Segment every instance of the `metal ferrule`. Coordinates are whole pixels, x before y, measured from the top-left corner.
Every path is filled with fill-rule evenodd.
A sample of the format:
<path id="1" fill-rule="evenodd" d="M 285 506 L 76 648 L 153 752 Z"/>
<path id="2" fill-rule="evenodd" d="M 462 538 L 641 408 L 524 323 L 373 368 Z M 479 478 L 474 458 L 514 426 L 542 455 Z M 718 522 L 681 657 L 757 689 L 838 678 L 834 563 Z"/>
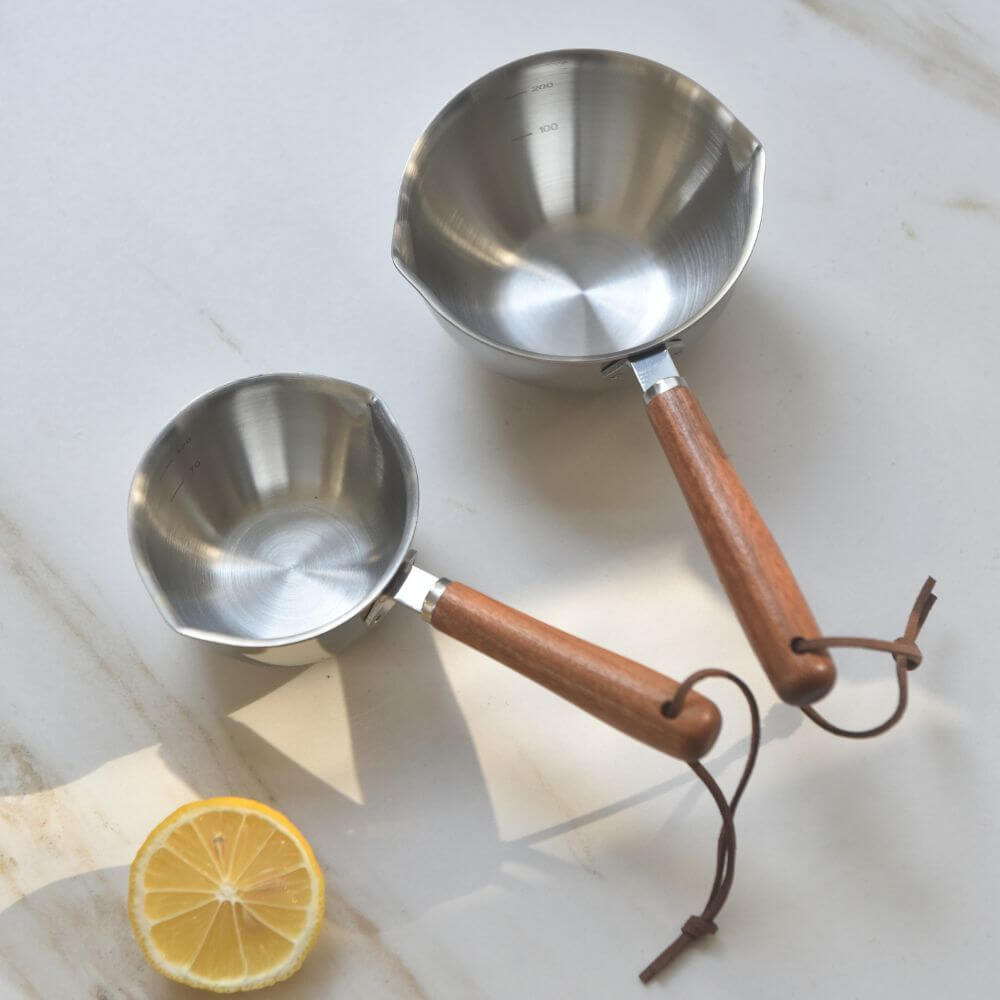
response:
<path id="1" fill-rule="evenodd" d="M 452 581 L 448 578 L 440 577 L 434 584 L 427 593 L 421 608 L 421 615 L 427 622 L 431 622 L 435 609 L 440 598 Z"/>
<path id="2" fill-rule="evenodd" d="M 680 376 L 675 376 L 664 379 L 659 379 L 644 389 L 644 399 L 647 404 L 652 401 L 655 397 L 672 389 L 688 386 L 686 380 Z"/>
<path id="3" fill-rule="evenodd" d="M 392 595 L 394 602 L 402 604 L 421 615 L 425 620 L 430 621 L 439 599 L 451 581 L 446 578 L 439 577 L 413 566 Z"/>
<path id="4" fill-rule="evenodd" d="M 667 348 L 660 348 L 628 359 L 628 363 L 636 377 L 644 394 L 644 399 L 647 404 L 658 395 L 676 388 L 686 386 L 686 382 L 680 375 Z"/>

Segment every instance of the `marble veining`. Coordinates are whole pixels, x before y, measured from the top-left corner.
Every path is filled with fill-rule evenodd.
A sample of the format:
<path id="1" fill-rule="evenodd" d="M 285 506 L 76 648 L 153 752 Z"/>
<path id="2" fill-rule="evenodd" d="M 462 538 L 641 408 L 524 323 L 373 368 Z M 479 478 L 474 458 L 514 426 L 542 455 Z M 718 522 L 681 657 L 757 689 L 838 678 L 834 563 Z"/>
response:
<path id="1" fill-rule="evenodd" d="M 933 86 L 960 97 L 982 111 L 1000 117 L 1000 78 L 990 41 L 940 3 L 914 2 L 907 0 L 798 0 L 802 7 L 900 60 Z"/>

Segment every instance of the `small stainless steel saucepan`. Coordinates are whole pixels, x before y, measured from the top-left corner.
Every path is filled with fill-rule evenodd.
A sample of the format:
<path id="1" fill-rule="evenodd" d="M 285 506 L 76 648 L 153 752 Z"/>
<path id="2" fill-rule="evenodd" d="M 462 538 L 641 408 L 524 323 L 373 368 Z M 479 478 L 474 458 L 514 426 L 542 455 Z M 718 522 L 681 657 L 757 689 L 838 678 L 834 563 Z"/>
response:
<path id="1" fill-rule="evenodd" d="M 510 375 L 574 386 L 598 386 L 624 366 L 630 366 L 644 394 L 648 413 L 747 636 L 781 698 L 795 705 L 823 697 L 835 683 L 835 666 L 825 651 L 796 653 L 794 639 L 819 635 L 815 620 L 776 544 L 670 356 L 693 342 L 723 305 L 751 253 L 761 217 L 764 156 L 760 141 L 719 101 L 692 80 L 664 66 L 628 54 L 573 49 L 531 56 L 489 73 L 456 96 L 429 125 L 411 153 L 402 181 L 392 245 L 393 262 L 427 301 L 446 330 L 488 364 Z"/>
<path id="2" fill-rule="evenodd" d="M 294 663 L 296 648 L 310 656 L 314 642 L 336 635 L 340 645 L 371 628 L 395 602 L 406 605 L 443 632 L 504 663 L 623 732 L 655 748 L 690 762 L 708 753 L 718 734 L 721 716 L 713 702 L 692 692 L 675 718 L 661 712 L 678 688 L 674 681 L 646 667 L 557 630 L 466 587 L 415 568 L 410 548 L 417 521 L 418 483 L 412 453 L 386 408 L 372 391 L 347 382 L 315 376 L 289 374 L 252 377 L 217 389 L 193 402 L 169 423 L 146 452 L 133 479 L 127 511 L 133 556 L 148 591 L 169 624 L 180 633 L 258 655 L 279 648 Z"/>

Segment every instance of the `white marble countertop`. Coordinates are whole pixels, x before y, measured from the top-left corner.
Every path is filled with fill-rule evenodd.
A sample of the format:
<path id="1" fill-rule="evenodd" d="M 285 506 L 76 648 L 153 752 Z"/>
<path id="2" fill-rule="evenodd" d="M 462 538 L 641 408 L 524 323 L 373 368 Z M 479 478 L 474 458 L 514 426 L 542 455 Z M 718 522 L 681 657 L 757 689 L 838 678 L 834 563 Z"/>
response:
<path id="1" fill-rule="evenodd" d="M 997 889 L 997 680 L 1000 484 L 996 272 L 1000 241 L 1000 18 L 991 2 L 851 2 L 538 4 L 176 3 L 7 3 L 0 28 L 0 264 L 0 649 L 0 996 L 169 998 L 193 995 L 146 970 L 124 916 L 127 867 L 147 830 L 185 800 L 229 792 L 271 801 L 304 829 L 328 874 L 330 911 L 316 953 L 273 997 L 586 998 L 994 997 L 1000 988 L 992 905 Z M 762 139 L 769 155 L 763 230 L 753 260 L 720 324 L 689 356 L 685 369 L 828 631 L 895 636 L 926 573 L 938 576 L 940 600 L 921 639 L 926 662 L 912 677 L 912 711 L 896 732 L 869 744 L 838 742 L 779 704 L 744 642 L 634 394 L 569 397 L 488 376 L 449 343 L 388 261 L 398 176 L 414 138 L 447 98 L 482 72 L 531 51 L 582 45 L 630 50 L 684 70 L 720 96 Z M 681 764 L 636 744 L 402 612 L 335 660 L 296 672 L 239 663 L 171 633 L 147 596 L 130 561 L 123 520 L 133 465 L 158 428 L 192 396 L 232 378 L 275 369 L 325 372 L 376 387 L 405 429 L 422 473 L 422 509 L 417 541 L 424 564 L 678 677 L 707 664 L 730 666 L 751 681 L 766 715 L 766 748 L 740 815 L 737 881 L 716 937 L 695 947 L 661 983 L 640 987 L 635 974 L 704 902 L 717 823 L 709 798 Z M 850 723 L 874 721 L 893 701 L 890 661 L 845 654 L 830 711 Z M 731 788 L 745 747 L 745 717 L 735 696 L 713 686 L 728 721 L 710 767 Z"/>

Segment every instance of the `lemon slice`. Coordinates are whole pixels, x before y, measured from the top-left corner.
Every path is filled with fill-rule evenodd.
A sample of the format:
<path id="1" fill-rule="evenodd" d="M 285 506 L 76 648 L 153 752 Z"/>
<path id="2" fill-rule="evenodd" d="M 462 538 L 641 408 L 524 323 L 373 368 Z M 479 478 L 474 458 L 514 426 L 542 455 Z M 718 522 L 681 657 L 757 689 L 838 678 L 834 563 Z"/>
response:
<path id="1" fill-rule="evenodd" d="M 131 865 L 128 906 L 133 929 L 148 962 L 163 975 L 187 985 L 217 992 L 237 992 L 271 985 L 295 973 L 316 939 L 324 912 L 324 879 L 308 842 L 284 815 L 260 803 L 243 798 L 221 797 L 190 803 L 171 814 L 150 833 Z"/>

